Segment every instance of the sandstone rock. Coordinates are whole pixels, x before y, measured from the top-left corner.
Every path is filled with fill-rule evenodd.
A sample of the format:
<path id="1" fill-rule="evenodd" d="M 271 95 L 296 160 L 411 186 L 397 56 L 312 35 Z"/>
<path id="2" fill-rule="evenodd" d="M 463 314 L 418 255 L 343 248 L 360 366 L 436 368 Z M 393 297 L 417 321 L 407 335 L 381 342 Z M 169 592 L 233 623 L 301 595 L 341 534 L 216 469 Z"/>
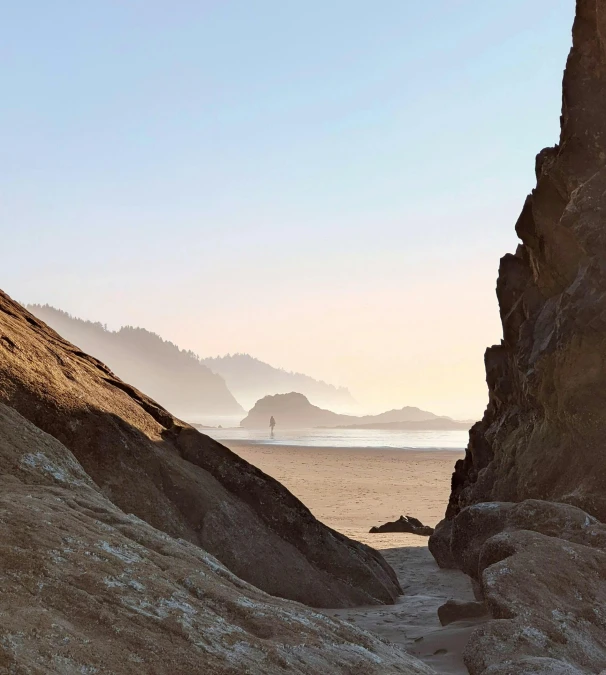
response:
<path id="1" fill-rule="evenodd" d="M 484 602 L 468 602 L 451 599 L 438 608 L 438 617 L 442 626 L 458 621 L 471 620 L 483 617 L 487 615 L 488 611 Z"/>
<path id="2" fill-rule="evenodd" d="M 272 594 L 313 605 L 337 607 L 393 602 L 401 592 L 395 574 L 378 553 L 320 524 L 305 506 L 278 483 L 224 447 L 174 417 L 142 393 L 117 378 L 104 364 L 78 350 L 0 291 L 0 400 L 18 410 L 23 416 L 68 447 L 89 476 L 112 503 L 167 534 L 203 547 L 241 578 Z"/>
<path id="3" fill-rule="evenodd" d="M 428 526 L 423 525 L 422 522 L 415 518 L 408 516 L 401 516 L 398 520 L 388 522 L 377 527 L 372 527 L 369 532 L 371 533 L 394 532 L 410 533 L 422 536 L 430 536 L 434 531 L 434 529 Z"/>
<path id="4" fill-rule="evenodd" d="M 522 242 L 514 255 L 506 255 L 501 261 L 497 289 L 503 332 L 502 344 L 489 348 L 485 357 L 489 402 L 483 420 L 472 429 L 465 459 L 456 464 L 447 518 L 453 518 L 464 506 L 485 501 L 519 501 L 526 498 L 569 502 L 606 521 L 606 443 L 606 231 L 603 218 L 606 207 L 606 76 L 606 4 L 592 0 L 578 0 L 573 33 L 573 42 L 564 77 L 560 143 L 539 153 L 536 163 L 537 185 L 525 203 L 515 229 Z"/>
<path id="5" fill-rule="evenodd" d="M 69 450 L 8 407 L 0 404 L 0 672 L 37 675 L 99 674 L 124 675 L 183 673 L 206 675 L 351 674 L 355 673 L 429 675 L 434 671 L 403 652 L 354 627 L 293 602 L 272 597 L 236 577 L 212 555 L 186 540 L 172 538 L 131 514 L 125 514 L 106 499 Z"/>

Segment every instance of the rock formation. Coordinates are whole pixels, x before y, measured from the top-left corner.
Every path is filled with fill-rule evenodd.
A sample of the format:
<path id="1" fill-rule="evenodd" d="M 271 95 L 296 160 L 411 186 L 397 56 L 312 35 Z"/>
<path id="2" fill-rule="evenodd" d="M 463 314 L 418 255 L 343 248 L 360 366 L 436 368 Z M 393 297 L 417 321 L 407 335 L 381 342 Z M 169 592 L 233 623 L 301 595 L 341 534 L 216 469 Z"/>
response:
<path id="1" fill-rule="evenodd" d="M 496 287 L 504 335 L 501 344 L 488 349 L 485 356 L 489 401 L 483 420 L 472 428 L 465 459 L 456 464 L 447 516 L 450 520 L 466 505 L 489 500 L 517 501 L 527 498 L 566 501 L 606 520 L 606 442 L 606 263 L 606 41 L 606 4 L 593 0 L 578 0 L 571 50 L 564 77 L 560 143 L 541 151 L 536 160 L 537 186 L 526 200 L 515 229 L 522 242 L 515 254 L 502 258 Z"/>
<path id="2" fill-rule="evenodd" d="M 414 423 L 419 422 L 425 424 L 413 425 L 413 429 L 428 428 L 455 428 L 468 429 L 469 425 L 454 422 L 449 418 L 439 417 L 430 412 L 408 406 L 398 410 L 392 410 L 377 415 L 357 416 L 339 414 L 313 405 L 303 394 L 293 392 L 286 394 L 278 394 L 260 399 L 240 423 L 242 427 L 267 429 L 270 416 L 275 416 L 277 423 L 277 429 L 298 429 L 319 427 L 334 428 L 396 428 L 392 424 Z"/>
<path id="3" fill-rule="evenodd" d="M 434 531 L 433 527 L 426 526 L 419 520 L 410 516 L 401 516 L 398 520 L 388 522 L 376 527 L 372 527 L 369 532 L 370 533 L 398 532 L 415 534 L 422 536 L 430 536 Z"/>
<path id="4" fill-rule="evenodd" d="M 574 506 L 538 500 L 527 500 L 518 504 L 494 502 L 475 504 L 461 511 L 454 520 L 451 551 L 456 565 L 478 581 L 480 590 L 492 619 L 473 633 L 464 653 L 465 661 L 471 675 L 525 675 L 529 673 L 547 675 L 591 675 L 606 669 L 606 614 L 603 608 L 606 601 L 606 526 Z"/>
<path id="5" fill-rule="evenodd" d="M 401 591 L 394 573 L 377 552 L 351 540 L 319 523 L 305 506 L 276 481 L 255 468 L 224 447 L 180 421 L 136 389 L 117 378 L 104 364 L 73 346 L 0 291 L 0 401 L 18 410 L 25 418 L 66 446 L 109 501 L 172 537 L 201 546 L 242 579 L 271 594 L 319 607 L 332 607 L 393 602 Z"/>
<path id="6" fill-rule="evenodd" d="M 515 229 L 522 241 L 515 254 L 503 257 L 496 286 L 503 328 L 503 342 L 487 350 L 485 359 L 490 401 L 483 419 L 471 429 L 465 459 L 456 463 L 447 515 L 430 539 L 430 549 L 441 566 L 460 568 L 471 576 L 493 619 L 473 633 L 464 656 L 471 675 L 577 675 L 602 672 L 606 665 L 606 526 L 597 521 L 606 519 L 606 211 L 606 4 L 595 0 L 578 0 L 572 46 L 564 77 L 560 143 L 539 153 L 536 164 L 537 185 L 525 203 Z"/>
<path id="7" fill-rule="evenodd" d="M 0 671 L 36 675 L 106 674 L 119 675 L 182 673 L 205 675 L 279 675 L 284 674 L 315 675 L 319 673 L 385 675 L 430 675 L 433 671 L 407 654 L 354 627 L 293 602 L 274 598 L 236 577 L 214 557 L 186 540 L 172 538 L 131 514 L 126 514 L 109 501 L 65 446 L 24 419 L 15 410 L 0 404 Z M 70 405 L 67 396 L 56 405 Z"/>

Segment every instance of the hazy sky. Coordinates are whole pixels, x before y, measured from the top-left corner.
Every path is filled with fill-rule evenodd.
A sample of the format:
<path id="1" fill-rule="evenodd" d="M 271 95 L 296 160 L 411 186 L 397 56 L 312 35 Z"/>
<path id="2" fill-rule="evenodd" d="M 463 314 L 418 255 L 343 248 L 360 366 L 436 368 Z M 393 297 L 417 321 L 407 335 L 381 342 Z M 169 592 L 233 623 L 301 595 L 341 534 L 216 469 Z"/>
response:
<path id="1" fill-rule="evenodd" d="M 268 362 L 349 387 L 367 410 L 413 404 L 460 417 L 479 417 L 486 402 L 482 352 L 501 337 L 494 287 L 500 255 L 515 249 L 514 223 L 534 180 L 534 154 L 557 141 L 563 69 L 570 42 L 574 0 L 434 0 L 299 0 L 102 0 L 24 0 L 2 3 L 0 38 L 1 133 L 0 230 L 3 253 L 1 287 L 21 302 L 47 302 L 82 318 L 143 326 L 205 356 L 244 350 Z"/>

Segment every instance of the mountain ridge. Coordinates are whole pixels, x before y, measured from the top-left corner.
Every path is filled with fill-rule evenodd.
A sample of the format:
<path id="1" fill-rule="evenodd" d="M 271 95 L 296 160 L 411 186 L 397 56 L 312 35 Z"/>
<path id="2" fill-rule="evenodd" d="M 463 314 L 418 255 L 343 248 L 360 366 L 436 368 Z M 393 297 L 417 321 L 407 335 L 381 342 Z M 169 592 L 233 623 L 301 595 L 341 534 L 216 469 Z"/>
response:
<path id="1" fill-rule="evenodd" d="M 223 356 L 203 358 L 202 362 L 224 378 L 229 388 L 246 409 L 250 409 L 256 401 L 267 395 L 284 394 L 296 391 L 301 393 L 323 405 L 350 409 L 358 404 L 346 387 L 339 387 L 299 372 L 273 366 L 246 353 L 236 353 Z"/>
<path id="2" fill-rule="evenodd" d="M 335 386 L 307 375 L 278 368 L 247 354 L 229 354 L 222 357 L 202 357 L 191 350 L 186 350 L 148 329 L 126 325 L 116 330 L 109 330 L 106 324 L 82 319 L 50 305 L 30 304 L 24 306 L 69 340 L 105 363 L 123 379 L 131 382 L 182 417 L 197 422 L 212 417 L 233 417 L 245 413 L 259 398 L 286 388 L 292 392 L 292 384 L 300 385 L 318 401 L 331 401 L 344 408 L 352 408 L 356 403 L 348 389 Z M 183 378 L 189 381 L 189 387 L 183 388 Z M 261 393 L 248 403 L 256 391 Z M 153 359 L 146 359 L 152 353 Z"/>
<path id="3" fill-rule="evenodd" d="M 174 410 L 181 417 L 190 418 L 202 414 L 227 414 L 236 415 L 244 411 L 228 388 L 224 380 L 205 366 L 193 352 L 180 349 L 177 345 L 148 330 L 131 326 L 124 326 L 114 332 L 101 323 L 84 320 L 49 305 L 26 305 L 27 309 L 85 352 L 97 357 L 106 364 L 119 376 L 147 393 L 167 408 Z"/>

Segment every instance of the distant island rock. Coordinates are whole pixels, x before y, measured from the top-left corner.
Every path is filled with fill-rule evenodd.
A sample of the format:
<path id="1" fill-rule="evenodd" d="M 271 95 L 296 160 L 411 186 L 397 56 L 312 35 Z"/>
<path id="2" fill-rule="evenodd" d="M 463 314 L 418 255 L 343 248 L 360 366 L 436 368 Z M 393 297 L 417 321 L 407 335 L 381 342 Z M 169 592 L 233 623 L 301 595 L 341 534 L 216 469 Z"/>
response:
<path id="1" fill-rule="evenodd" d="M 96 357 L 108 365 L 115 374 L 145 392 L 181 418 L 192 419 L 206 415 L 231 416 L 242 414 L 244 410 L 230 391 L 223 378 L 210 370 L 195 353 L 183 350 L 146 329 L 126 326 L 117 331 L 108 330 L 103 324 L 83 320 L 48 305 L 28 305 L 27 309 L 83 351 Z"/>
<path id="2" fill-rule="evenodd" d="M 354 409 L 357 403 L 347 388 L 335 386 L 298 372 L 290 372 L 283 369 L 274 367 L 247 354 L 238 353 L 214 358 L 203 358 L 201 362 L 224 379 L 231 392 L 246 409 L 250 409 L 258 400 L 267 395 L 284 394 L 294 391 L 300 392 L 321 406 L 347 410 Z"/>
<path id="3" fill-rule="evenodd" d="M 302 393 L 290 392 L 292 393 L 267 396 L 259 400 L 239 425 L 245 428 L 267 428 L 271 416 L 276 417 L 277 429 L 284 428 L 393 428 L 397 429 L 401 425 L 412 424 L 414 429 L 469 429 L 466 424 L 457 422 L 414 407 L 405 407 L 388 411 L 377 415 L 355 416 L 338 414 L 314 405 Z"/>

